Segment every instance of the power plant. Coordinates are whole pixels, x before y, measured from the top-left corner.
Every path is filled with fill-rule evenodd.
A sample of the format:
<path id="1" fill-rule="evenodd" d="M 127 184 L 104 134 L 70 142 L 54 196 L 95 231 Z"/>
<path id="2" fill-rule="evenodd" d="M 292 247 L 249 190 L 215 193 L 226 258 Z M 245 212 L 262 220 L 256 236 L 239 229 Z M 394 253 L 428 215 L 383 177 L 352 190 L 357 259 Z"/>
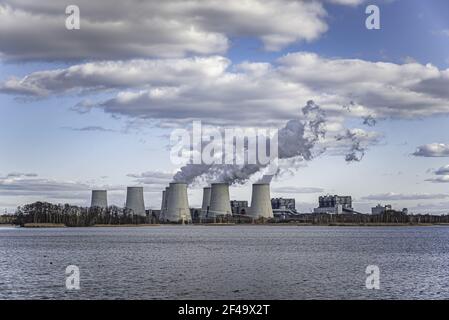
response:
<path id="1" fill-rule="evenodd" d="M 214 183 L 211 185 L 210 204 L 208 214 L 208 218 L 213 218 L 222 215 L 232 215 L 232 211 L 230 203 L 229 186 L 227 183 Z"/>
<path id="2" fill-rule="evenodd" d="M 209 186 L 203 188 L 202 208 L 190 208 L 187 191 L 188 185 L 183 182 L 172 182 L 162 192 L 162 198 L 160 210 L 153 209 L 148 211 L 153 221 L 177 223 L 181 222 L 185 222 L 189 223 L 198 219 L 207 218 L 206 222 L 218 222 L 215 218 L 219 218 L 219 222 L 228 221 L 254 221 L 260 218 L 268 219 L 274 217 L 270 195 L 270 187 L 269 183 L 256 183 L 252 185 L 252 193 L 251 206 L 248 208 L 248 201 L 241 200 L 230 201 L 229 183 L 213 183 Z M 131 210 L 134 215 L 146 217 L 147 213 L 145 209 L 143 187 L 127 187 L 126 202 L 125 209 Z M 107 190 L 92 190 L 91 207 L 107 208 Z M 277 218 L 280 212 L 276 212 Z"/>
<path id="3" fill-rule="evenodd" d="M 141 216 L 146 216 L 145 209 L 143 191 L 143 187 L 128 187 L 127 190 L 126 203 L 125 207 L 133 211 L 133 214 Z"/>
<path id="4" fill-rule="evenodd" d="M 211 191 L 211 187 L 207 187 L 203 188 L 203 197 L 201 213 L 201 217 L 207 217 L 208 212 L 210 207 Z"/>
<path id="5" fill-rule="evenodd" d="M 167 203 L 167 209 L 165 213 L 165 220 L 171 222 L 178 222 L 180 221 L 187 222 L 191 221 L 191 217 L 187 193 L 187 183 L 182 183 L 177 182 L 175 183 L 170 183 L 169 188 L 168 197 L 166 193 Z"/>
<path id="6" fill-rule="evenodd" d="M 267 183 L 254 183 L 252 189 L 252 193 L 251 206 L 249 211 L 249 215 L 254 219 L 261 218 L 273 218 L 273 214 L 271 202 L 270 191 L 270 185 Z"/>
<path id="7" fill-rule="evenodd" d="M 106 208 L 108 207 L 107 200 L 107 191 L 105 190 L 92 190 L 91 205 L 92 208 L 97 207 L 102 208 Z"/>

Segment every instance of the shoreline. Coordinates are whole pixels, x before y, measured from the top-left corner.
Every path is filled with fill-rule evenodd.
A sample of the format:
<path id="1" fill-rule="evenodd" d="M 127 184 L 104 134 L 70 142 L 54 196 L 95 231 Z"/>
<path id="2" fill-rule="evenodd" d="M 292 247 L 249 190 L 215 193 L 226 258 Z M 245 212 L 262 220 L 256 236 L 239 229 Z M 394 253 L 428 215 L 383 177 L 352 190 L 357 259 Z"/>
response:
<path id="1" fill-rule="evenodd" d="M 110 227 L 112 228 L 123 227 L 127 228 L 132 227 L 136 227 L 140 228 L 149 227 L 178 226 L 209 226 L 218 227 L 241 226 L 261 226 L 270 227 L 274 226 L 279 227 L 279 226 L 288 227 L 374 227 L 422 227 L 443 226 L 449 227 L 449 223 L 439 223 L 433 224 L 429 223 L 427 224 L 423 223 L 419 224 L 397 223 L 398 224 L 390 223 L 366 223 L 362 224 L 354 223 L 341 223 L 321 224 L 299 223 L 261 223 L 257 224 L 233 223 L 204 223 L 188 224 L 184 225 L 180 224 L 125 224 L 119 225 L 97 224 L 90 226 L 83 226 L 69 227 L 63 224 L 43 223 L 28 223 L 23 226 L 14 225 L 10 224 L 0 225 L 0 227 L 40 228 L 106 228 Z"/>

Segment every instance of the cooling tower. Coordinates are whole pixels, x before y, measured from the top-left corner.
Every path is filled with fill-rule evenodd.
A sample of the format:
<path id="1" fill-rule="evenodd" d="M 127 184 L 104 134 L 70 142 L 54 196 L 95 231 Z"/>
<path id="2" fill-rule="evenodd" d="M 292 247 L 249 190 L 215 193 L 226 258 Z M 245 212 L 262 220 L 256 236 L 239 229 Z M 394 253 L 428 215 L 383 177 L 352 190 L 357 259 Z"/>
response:
<path id="1" fill-rule="evenodd" d="M 105 190 L 92 190 L 91 207 L 94 207 L 107 208 L 107 191 Z"/>
<path id="2" fill-rule="evenodd" d="M 228 183 L 215 183 L 211 185 L 210 205 L 208 215 L 208 217 L 215 217 L 221 215 L 232 215 L 232 212 L 230 204 L 229 187 Z"/>
<path id="3" fill-rule="evenodd" d="M 211 193 L 211 189 L 210 187 L 206 187 L 204 188 L 203 189 L 203 200 L 202 204 L 201 217 L 206 217 L 209 210 L 210 205 Z"/>
<path id="4" fill-rule="evenodd" d="M 164 220 L 166 204 L 166 190 L 163 190 L 162 193 L 162 198 L 160 214 L 159 218 L 160 220 Z"/>
<path id="5" fill-rule="evenodd" d="M 127 190 L 126 205 L 124 206 L 128 209 L 131 209 L 135 215 L 146 216 L 145 209 L 143 191 L 143 187 L 128 187 Z"/>
<path id="6" fill-rule="evenodd" d="M 271 204 L 270 191 L 270 185 L 267 183 L 257 183 L 253 184 L 252 191 L 251 208 L 250 206 L 249 215 L 254 218 L 261 218 L 259 217 L 268 218 L 273 218 L 273 213 Z"/>
<path id="7" fill-rule="evenodd" d="M 191 221 L 191 216 L 188 202 L 187 189 L 187 184 L 183 183 L 170 183 L 168 197 L 166 193 L 167 203 L 167 209 L 165 215 L 165 219 L 171 222 L 187 221 Z"/>
<path id="8" fill-rule="evenodd" d="M 164 191 L 163 192 L 162 196 L 161 211 L 159 219 L 162 221 L 164 221 L 167 219 L 165 218 L 166 214 L 168 205 L 168 201 L 169 187 L 166 187 Z"/>

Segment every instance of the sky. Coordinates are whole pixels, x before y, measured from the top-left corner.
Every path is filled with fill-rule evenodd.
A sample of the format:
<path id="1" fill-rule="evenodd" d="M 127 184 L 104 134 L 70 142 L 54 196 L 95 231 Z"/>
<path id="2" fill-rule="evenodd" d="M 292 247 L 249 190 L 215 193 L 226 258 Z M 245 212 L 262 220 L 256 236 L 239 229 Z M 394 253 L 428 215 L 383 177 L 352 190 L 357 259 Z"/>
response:
<path id="1" fill-rule="evenodd" d="M 290 158 L 271 182 L 272 197 L 295 198 L 298 210 L 308 212 L 317 206 L 318 196 L 326 194 L 352 195 L 356 211 L 367 212 L 377 204 L 391 204 L 397 209 L 407 208 L 414 213 L 449 213 L 449 91 L 449 3 L 445 0 L 392 0 L 386 1 L 342 0 L 275 0 L 219 1 L 86 1 L 62 1 L 0 0 L 0 195 L 0 212 L 13 212 L 17 206 L 36 201 L 89 205 L 91 189 L 108 189 L 110 204 L 124 205 L 126 186 L 143 185 L 147 208 L 160 208 L 161 192 L 181 167 L 170 160 L 170 135 L 175 129 L 189 128 L 194 120 L 201 120 L 205 126 L 243 128 L 282 128 L 290 120 L 306 121 L 301 110 L 311 99 L 325 113 L 324 136 L 314 143 L 311 157 Z M 74 3 L 80 8 L 80 30 L 67 30 L 65 8 Z M 370 30 L 365 27 L 367 5 L 377 5 L 380 10 L 380 30 Z M 200 179 L 188 189 L 190 206 L 201 206 L 202 186 L 213 181 Z M 245 183 L 231 186 L 231 199 L 250 200 L 252 176 Z"/>

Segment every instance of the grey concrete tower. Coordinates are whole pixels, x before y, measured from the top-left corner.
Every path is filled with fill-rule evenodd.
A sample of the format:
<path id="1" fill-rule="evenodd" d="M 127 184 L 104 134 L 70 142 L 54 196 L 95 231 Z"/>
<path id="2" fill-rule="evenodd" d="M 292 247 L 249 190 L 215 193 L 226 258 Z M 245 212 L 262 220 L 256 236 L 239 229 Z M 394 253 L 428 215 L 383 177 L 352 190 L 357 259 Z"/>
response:
<path id="1" fill-rule="evenodd" d="M 206 217 L 209 210 L 210 205 L 211 193 L 211 187 L 207 187 L 203 188 L 203 199 L 202 204 L 201 217 Z"/>
<path id="2" fill-rule="evenodd" d="M 270 185 L 267 183 L 255 183 L 252 187 L 252 193 L 251 206 L 249 210 L 249 216 L 257 219 L 261 217 L 266 218 L 273 218 L 273 213 L 271 204 L 270 191 Z"/>
<path id="3" fill-rule="evenodd" d="M 227 183 L 213 183 L 211 186 L 210 205 L 209 210 L 208 217 L 215 217 L 221 215 L 232 215 L 232 210 L 230 205 L 229 186 Z"/>
<path id="4" fill-rule="evenodd" d="M 126 205 L 124 206 L 128 209 L 131 209 L 135 215 L 146 216 L 145 209 L 143 191 L 143 187 L 128 187 L 127 190 Z"/>
<path id="5" fill-rule="evenodd" d="M 159 217 L 161 221 L 165 221 L 166 219 L 166 215 L 168 204 L 169 187 L 166 187 L 164 191 L 163 191 L 161 207 L 161 212 L 160 217 Z"/>
<path id="6" fill-rule="evenodd" d="M 105 190 L 92 190 L 91 207 L 94 207 L 107 208 L 108 204 L 107 203 L 107 191 Z"/>
<path id="7" fill-rule="evenodd" d="M 187 222 L 191 221 L 191 217 L 188 200 L 187 191 L 187 183 L 182 183 L 176 182 L 174 183 L 170 183 L 169 189 L 167 200 L 167 208 L 165 216 L 165 219 L 171 222 L 178 222 L 183 221 Z"/>
<path id="8" fill-rule="evenodd" d="M 160 214 L 159 218 L 160 220 L 164 220 L 165 215 L 166 203 L 166 194 L 167 194 L 166 190 L 163 190 L 162 193 L 162 198 Z"/>

